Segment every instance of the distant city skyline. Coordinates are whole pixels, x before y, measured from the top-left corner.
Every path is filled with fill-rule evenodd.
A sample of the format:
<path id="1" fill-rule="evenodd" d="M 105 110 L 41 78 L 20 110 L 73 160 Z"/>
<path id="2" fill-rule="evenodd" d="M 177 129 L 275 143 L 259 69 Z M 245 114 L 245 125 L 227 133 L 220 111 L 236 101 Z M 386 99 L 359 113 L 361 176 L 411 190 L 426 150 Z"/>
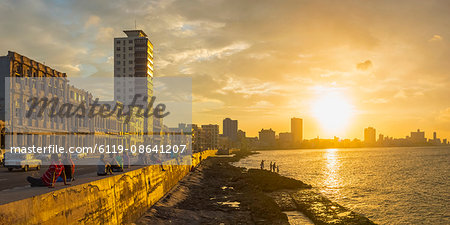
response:
<path id="1" fill-rule="evenodd" d="M 225 1 L 208 4 L 186 1 L 146 1 L 105 3 L 101 1 L 11 1 L 5 0 L 0 5 L 0 27 L 3 32 L 1 38 L 0 55 L 6 55 L 8 50 L 18 52 L 65 73 L 70 77 L 111 77 L 114 73 L 114 37 L 123 37 L 122 30 L 133 29 L 145 30 L 154 47 L 154 76 L 192 76 L 193 90 L 192 121 L 199 124 L 219 123 L 224 118 L 229 117 L 241 121 L 239 127 L 250 136 L 257 136 L 262 127 L 285 132 L 290 130 L 290 123 L 285 119 L 296 116 L 303 118 L 304 138 L 309 139 L 319 136 L 325 138 L 342 137 L 363 139 L 362 129 L 372 126 L 380 133 L 402 138 L 418 128 L 424 130 L 427 138 L 431 138 L 434 131 L 443 136 L 450 137 L 450 106 L 446 98 L 450 93 L 449 65 L 450 35 L 447 22 L 450 18 L 448 1 L 432 1 L 412 0 L 407 3 L 387 1 L 329 1 L 325 4 L 320 1 L 262 1 L 255 7 L 254 2 L 242 2 L 231 4 Z"/>

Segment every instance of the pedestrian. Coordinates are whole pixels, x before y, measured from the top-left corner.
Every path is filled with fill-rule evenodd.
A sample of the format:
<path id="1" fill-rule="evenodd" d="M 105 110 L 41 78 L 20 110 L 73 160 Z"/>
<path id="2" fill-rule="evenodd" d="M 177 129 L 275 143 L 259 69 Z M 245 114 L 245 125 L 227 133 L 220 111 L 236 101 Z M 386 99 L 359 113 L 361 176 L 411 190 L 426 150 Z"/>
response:
<path id="1" fill-rule="evenodd" d="M 273 162 L 271 160 L 270 165 L 270 171 L 272 171 L 273 167 Z"/>
<path id="2" fill-rule="evenodd" d="M 116 154 L 115 158 L 118 163 L 118 164 L 122 169 L 122 171 L 124 167 L 123 160 L 122 156 L 120 154 Z"/>
<path id="3" fill-rule="evenodd" d="M 279 165 L 278 164 L 276 169 L 278 174 L 279 172 Z"/>
<path id="4" fill-rule="evenodd" d="M 108 174 L 108 173 L 112 175 L 113 174 L 112 169 L 110 164 L 105 161 L 104 156 L 105 158 L 104 154 L 101 154 L 99 160 L 97 164 L 97 175 L 100 176 L 104 176 Z"/>
<path id="5" fill-rule="evenodd" d="M 261 160 L 260 166 L 262 171 L 263 169 L 264 171 L 264 160 Z"/>
<path id="6" fill-rule="evenodd" d="M 276 162 L 273 163 L 272 172 L 275 172 L 276 166 Z"/>
<path id="7" fill-rule="evenodd" d="M 59 159 L 59 158 L 58 154 L 52 154 L 50 160 L 51 158 L 51 163 L 49 167 L 45 173 L 39 178 L 34 178 L 29 176 L 28 175 L 27 180 L 31 185 L 32 187 L 39 186 L 46 186 L 50 188 L 54 188 L 54 185 L 57 179 L 63 174 L 63 181 L 65 185 L 69 185 L 66 181 L 66 177 L 64 169 L 64 167 Z"/>
<path id="8" fill-rule="evenodd" d="M 113 172 L 123 172 L 123 169 L 120 165 L 116 158 L 113 154 L 110 154 L 110 165 Z"/>
<path id="9" fill-rule="evenodd" d="M 66 177 L 66 181 L 70 182 L 76 180 L 74 179 L 75 165 L 71 157 L 71 154 L 67 153 L 64 153 L 63 156 L 62 165 L 63 163 L 64 170 Z M 61 176 L 57 179 L 57 182 L 62 182 L 63 180 Z"/>

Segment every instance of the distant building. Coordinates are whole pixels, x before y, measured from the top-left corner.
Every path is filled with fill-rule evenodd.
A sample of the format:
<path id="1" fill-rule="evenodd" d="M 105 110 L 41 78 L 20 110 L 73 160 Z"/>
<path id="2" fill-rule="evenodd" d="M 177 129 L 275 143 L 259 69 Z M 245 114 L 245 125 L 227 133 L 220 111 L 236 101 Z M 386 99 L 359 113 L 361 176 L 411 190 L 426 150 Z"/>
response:
<path id="1" fill-rule="evenodd" d="M 248 145 L 249 148 L 254 149 L 259 147 L 259 142 L 258 137 L 246 137 L 246 141 Z"/>
<path id="2" fill-rule="evenodd" d="M 201 128 L 199 127 L 195 124 L 191 124 L 192 132 L 192 148 L 193 152 L 197 152 L 202 150 L 201 132 Z"/>
<path id="3" fill-rule="evenodd" d="M 229 140 L 233 141 L 237 141 L 238 123 L 238 121 L 237 120 L 233 120 L 229 118 L 227 118 L 223 120 L 223 134 L 224 136 L 229 138 Z"/>
<path id="4" fill-rule="evenodd" d="M 203 149 L 216 149 L 218 148 L 219 130 L 219 125 L 210 124 L 208 125 L 203 125 L 201 126 L 202 132 L 201 130 L 202 140 L 202 145 Z"/>
<path id="5" fill-rule="evenodd" d="M 376 143 L 376 129 L 373 128 L 373 127 L 369 127 L 364 129 L 364 143 L 370 145 L 372 145 Z"/>
<path id="6" fill-rule="evenodd" d="M 419 130 L 421 129 L 418 129 L 417 131 L 418 132 L 411 132 L 411 134 L 410 139 L 411 143 L 416 144 L 425 144 L 427 141 L 425 137 L 425 132 Z"/>
<path id="7" fill-rule="evenodd" d="M 441 142 L 440 138 L 437 138 L 437 133 L 435 132 L 433 132 L 433 139 L 429 141 L 434 145 L 440 145 L 441 143 Z"/>
<path id="8" fill-rule="evenodd" d="M 377 143 L 378 142 L 379 143 L 383 143 L 384 139 L 384 135 L 383 134 L 379 134 L 378 139 Z"/>
<path id="9" fill-rule="evenodd" d="M 291 133 L 287 132 L 283 132 L 285 133 L 279 133 L 279 145 L 282 147 L 288 147 L 292 145 L 292 137 Z"/>
<path id="10" fill-rule="evenodd" d="M 238 130 L 237 135 L 237 137 L 238 141 L 242 141 L 245 140 L 246 136 L 246 132 L 242 131 L 243 130 Z"/>
<path id="11" fill-rule="evenodd" d="M 295 118 L 291 118 L 291 129 L 292 143 L 296 145 L 301 143 L 303 140 L 303 119 L 293 117 Z"/>
<path id="12" fill-rule="evenodd" d="M 230 139 L 222 134 L 220 134 L 218 138 L 218 148 L 219 150 L 223 149 L 221 150 L 226 150 L 232 148 L 232 143 Z"/>
<path id="13" fill-rule="evenodd" d="M 271 129 L 261 129 L 263 130 L 259 131 L 259 142 L 261 147 L 271 147 L 275 146 L 276 141 L 275 136 L 275 131 L 274 131 Z"/>

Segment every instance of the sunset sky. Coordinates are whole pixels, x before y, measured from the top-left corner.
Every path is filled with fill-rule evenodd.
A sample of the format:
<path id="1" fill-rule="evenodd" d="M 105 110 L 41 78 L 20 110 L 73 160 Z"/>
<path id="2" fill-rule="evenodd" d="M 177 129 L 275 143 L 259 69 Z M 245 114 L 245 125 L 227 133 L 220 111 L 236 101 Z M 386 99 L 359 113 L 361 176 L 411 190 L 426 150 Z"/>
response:
<path id="1" fill-rule="evenodd" d="M 364 127 L 372 126 L 385 135 L 403 137 L 420 127 L 429 139 L 435 130 L 441 138 L 450 137 L 450 28 L 450 1 L 417 0 L 399 1 L 257 1 L 225 0 L 219 1 L 201 0 L 177 1 L 173 0 L 153 1 L 45 1 L 0 1 L 0 55 L 6 55 L 11 50 L 45 63 L 73 77 L 113 77 L 113 38 L 126 35 L 121 30 L 134 29 L 135 23 L 148 34 L 155 48 L 155 76 L 190 76 L 193 80 L 193 122 L 199 124 L 213 123 L 222 125 L 222 119 L 228 117 L 239 120 L 239 128 L 246 131 L 248 136 L 256 136 L 260 128 L 271 128 L 278 132 L 290 131 L 290 117 L 304 117 L 304 138 L 325 137 L 362 138 Z"/>

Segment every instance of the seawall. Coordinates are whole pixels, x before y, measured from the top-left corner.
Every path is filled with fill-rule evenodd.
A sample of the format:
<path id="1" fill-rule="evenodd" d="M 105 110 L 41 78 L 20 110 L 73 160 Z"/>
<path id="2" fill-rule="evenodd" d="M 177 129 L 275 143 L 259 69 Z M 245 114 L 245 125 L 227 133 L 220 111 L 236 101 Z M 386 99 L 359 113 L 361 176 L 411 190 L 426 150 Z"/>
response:
<path id="1" fill-rule="evenodd" d="M 162 172 L 159 165 L 152 165 L 121 174 L 43 194 L 21 200 L 0 205 L 0 224 L 117 224 L 130 223 L 137 219 L 148 209 L 167 193 L 173 186 L 189 172 L 191 166 L 183 165 L 164 165 L 166 171 Z M 192 163 L 195 167 L 202 160 L 208 157 L 216 154 L 216 150 L 209 150 L 202 153 L 194 153 Z"/>

